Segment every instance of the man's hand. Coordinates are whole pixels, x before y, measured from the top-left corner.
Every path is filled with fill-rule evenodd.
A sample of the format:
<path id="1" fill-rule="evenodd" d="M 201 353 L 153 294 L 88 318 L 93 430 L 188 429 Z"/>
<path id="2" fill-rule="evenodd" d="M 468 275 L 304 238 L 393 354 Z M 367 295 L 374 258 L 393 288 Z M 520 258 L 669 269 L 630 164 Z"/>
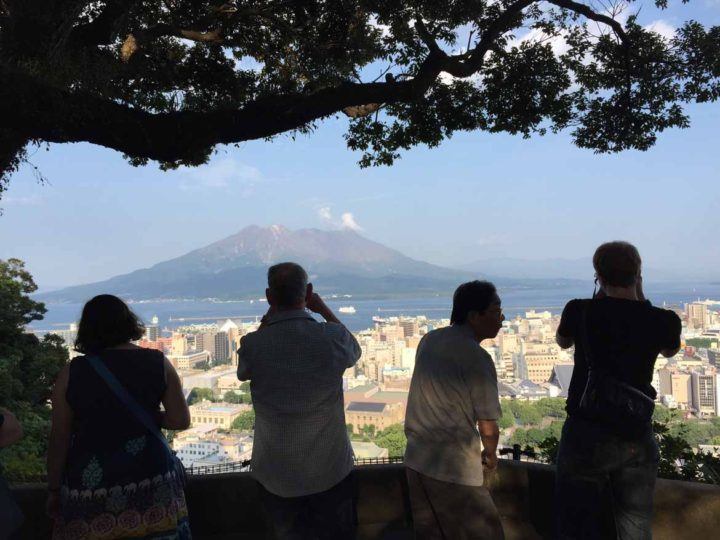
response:
<path id="1" fill-rule="evenodd" d="M 313 292 L 306 304 L 307 309 L 322 316 L 327 322 L 336 323 L 341 324 L 339 320 L 318 294 Z"/>
<path id="2" fill-rule="evenodd" d="M 306 305 L 309 310 L 315 313 L 322 315 L 328 311 L 328 307 L 318 293 L 313 293 L 308 300 Z"/>
<path id="3" fill-rule="evenodd" d="M 498 460 L 497 455 L 495 451 L 491 452 L 486 449 L 482 450 L 482 462 L 484 470 L 489 471 L 493 471 L 497 468 Z"/>

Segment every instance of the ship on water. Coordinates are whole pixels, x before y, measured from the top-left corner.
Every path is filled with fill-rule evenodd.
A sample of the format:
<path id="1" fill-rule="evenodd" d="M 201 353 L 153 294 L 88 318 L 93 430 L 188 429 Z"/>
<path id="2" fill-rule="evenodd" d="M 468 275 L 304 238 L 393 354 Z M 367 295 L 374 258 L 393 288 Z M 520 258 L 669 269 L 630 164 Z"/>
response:
<path id="1" fill-rule="evenodd" d="M 348 314 L 355 314 L 356 310 L 354 306 L 343 306 L 338 309 L 339 313 Z"/>

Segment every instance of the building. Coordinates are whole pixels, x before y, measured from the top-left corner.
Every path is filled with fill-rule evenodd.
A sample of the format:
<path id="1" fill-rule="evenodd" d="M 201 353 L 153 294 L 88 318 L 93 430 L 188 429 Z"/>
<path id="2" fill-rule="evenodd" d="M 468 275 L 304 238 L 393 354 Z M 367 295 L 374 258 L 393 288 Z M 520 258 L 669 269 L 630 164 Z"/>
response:
<path id="1" fill-rule="evenodd" d="M 400 319 L 399 325 L 402 329 L 405 338 L 408 338 L 419 335 L 419 323 L 417 318 L 409 318 L 407 319 Z"/>
<path id="2" fill-rule="evenodd" d="M 692 403 L 692 407 L 699 416 L 706 416 L 718 414 L 718 375 L 714 373 L 709 373 L 705 374 L 694 371 L 691 375 Z"/>
<path id="3" fill-rule="evenodd" d="M 345 410 L 346 423 L 352 425 L 354 433 L 360 433 L 364 427 L 374 426 L 376 432 L 382 431 L 391 425 L 404 422 L 404 411 L 400 403 L 364 402 L 353 402 L 348 404 Z"/>
<path id="4" fill-rule="evenodd" d="M 555 344 L 537 343 L 523 343 L 523 352 L 525 367 L 527 371 L 527 378 L 533 382 L 540 384 L 547 382 L 550 379 L 554 366 L 560 362 L 559 354 L 559 349 Z"/>
<path id="5" fill-rule="evenodd" d="M 685 373 L 665 368 L 658 371 L 660 391 L 660 395 L 671 395 L 679 408 L 688 408 L 691 404 L 692 391 L 691 382 L 691 377 L 689 373 Z"/>
<path id="6" fill-rule="evenodd" d="M 243 382 L 238 379 L 234 368 L 231 373 L 222 376 L 218 378 L 217 383 L 217 390 L 222 393 L 229 391 L 235 391 L 239 390 Z"/>
<path id="7" fill-rule="evenodd" d="M 228 430 L 230 429 L 234 420 L 243 413 L 252 409 L 252 406 L 244 404 L 215 403 L 203 401 L 203 402 L 190 406 L 191 424 L 195 426 L 206 424 L 211 425 L 219 429 Z"/>
<path id="8" fill-rule="evenodd" d="M 227 332 L 216 332 L 213 338 L 214 339 L 213 360 L 217 363 L 227 363 L 230 359 L 230 344 Z"/>
<path id="9" fill-rule="evenodd" d="M 153 316 L 151 320 L 151 324 L 145 326 L 145 339 L 150 342 L 155 342 L 160 338 L 161 332 L 159 325 L 159 320 L 157 316 Z"/>
<path id="10" fill-rule="evenodd" d="M 686 309 L 687 323 L 688 327 L 697 330 L 701 330 L 703 331 L 710 326 L 710 312 L 707 304 L 701 303 L 690 303 L 686 305 Z"/>
<path id="11" fill-rule="evenodd" d="M 188 346 L 186 336 L 181 333 L 173 333 L 172 338 L 171 336 L 170 354 L 173 355 L 181 356 L 186 354 L 188 350 Z"/>
<path id="12" fill-rule="evenodd" d="M 183 354 L 172 354 L 168 355 L 168 359 L 175 368 L 179 370 L 185 370 L 194 369 L 199 364 L 210 361 L 210 354 L 206 351 Z"/>
<path id="13" fill-rule="evenodd" d="M 194 467 L 206 465 L 216 465 L 229 462 L 237 462 L 250 459 L 253 445 L 253 438 L 247 435 L 227 434 L 218 434 L 218 428 L 210 425 L 202 425 L 176 433 L 171 446 L 185 467 Z"/>
<path id="14" fill-rule="evenodd" d="M 574 368 L 574 364 L 559 364 L 554 367 L 549 382 L 559 389 L 558 397 L 568 398 L 568 392 Z"/>
<path id="15" fill-rule="evenodd" d="M 228 353 L 226 357 L 233 365 L 237 365 L 237 354 L 240 344 L 240 339 L 243 333 L 235 322 L 228 318 L 220 328 L 220 332 L 224 332 L 227 337 L 228 349 Z"/>
<path id="16" fill-rule="evenodd" d="M 215 394 L 225 392 L 220 387 L 220 381 L 225 380 L 230 377 L 234 377 L 235 381 L 239 383 L 237 376 L 232 368 L 228 370 L 226 366 L 220 366 L 206 371 L 204 370 L 199 371 L 183 372 L 180 373 L 183 388 L 189 390 L 196 388 L 206 388 L 212 390 Z"/>

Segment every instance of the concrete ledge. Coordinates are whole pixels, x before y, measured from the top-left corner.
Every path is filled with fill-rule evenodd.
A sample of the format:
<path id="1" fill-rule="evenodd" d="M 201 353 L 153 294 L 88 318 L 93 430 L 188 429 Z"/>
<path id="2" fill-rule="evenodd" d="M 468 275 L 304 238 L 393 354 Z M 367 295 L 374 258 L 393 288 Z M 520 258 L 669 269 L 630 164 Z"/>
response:
<path id="1" fill-rule="evenodd" d="M 257 539 L 266 537 L 266 528 L 259 505 L 256 485 L 248 473 L 227 474 L 190 477 L 187 493 L 193 535 L 196 540 Z M 529 540 L 551 538 L 554 489 L 554 469 L 547 465 L 501 460 L 499 468 L 489 484 L 503 521 L 507 540 Z M 403 465 L 369 465 L 357 467 L 359 540 L 399 540 L 412 538 L 412 519 Z M 720 487 L 694 483 L 660 479 L 657 484 L 654 529 L 655 540 L 714 538 L 720 530 Z M 45 491 L 43 484 L 15 486 L 14 493 L 27 518 L 20 539 L 44 539 L 50 538 L 50 523 L 44 513 Z M 611 519 L 607 526 L 612 529 Z"/>

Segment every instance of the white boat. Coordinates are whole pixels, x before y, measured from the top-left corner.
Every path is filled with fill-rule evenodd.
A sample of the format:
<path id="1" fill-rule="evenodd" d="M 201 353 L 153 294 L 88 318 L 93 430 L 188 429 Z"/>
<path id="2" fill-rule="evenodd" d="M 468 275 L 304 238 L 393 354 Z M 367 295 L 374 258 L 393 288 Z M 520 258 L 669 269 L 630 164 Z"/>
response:
<path id="1" fill-rule="evenodd" d="M 339 312 L 341 313 L 348 314 L 354 314 L 356 313 L 356 309 L 352 306 L 344 306 L 339 308 Z"/>

